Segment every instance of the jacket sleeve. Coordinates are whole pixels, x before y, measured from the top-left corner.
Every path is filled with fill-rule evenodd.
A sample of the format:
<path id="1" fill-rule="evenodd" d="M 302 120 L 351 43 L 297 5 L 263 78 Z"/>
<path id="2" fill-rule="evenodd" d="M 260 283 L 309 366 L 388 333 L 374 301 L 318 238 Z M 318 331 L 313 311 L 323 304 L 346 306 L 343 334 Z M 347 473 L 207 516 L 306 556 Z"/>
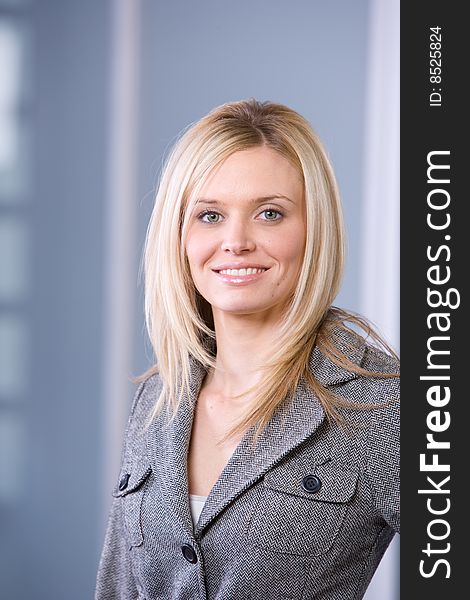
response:
<path id="1" fill-rule="evenodd" d="M 372 410 L 372 419 L 369 431 L 367 450 L 367 473 L 373 493 L 375 507 L 394 532 L 400 533 L 400 424 L 399 401 L 397 397 L 392 397 L 384 407 Z"/>
<path id="2" fill-rule="evenodd" d="M 123 520 L 121 497 L 113 497 L 112 503 L 108 519 L 104 543 L 99 564 L 96 582 L 95 600 L 136 600 L 140 597 L 136 580 L 132 571 L 131 558 L 125 533 L 125 526 Z M 135 412 L 146 382 L 142 382 L 136 391 L 127 425 L 121 459 L 122 465 L 126 455 L 126 447 L 132 432 Z"/>

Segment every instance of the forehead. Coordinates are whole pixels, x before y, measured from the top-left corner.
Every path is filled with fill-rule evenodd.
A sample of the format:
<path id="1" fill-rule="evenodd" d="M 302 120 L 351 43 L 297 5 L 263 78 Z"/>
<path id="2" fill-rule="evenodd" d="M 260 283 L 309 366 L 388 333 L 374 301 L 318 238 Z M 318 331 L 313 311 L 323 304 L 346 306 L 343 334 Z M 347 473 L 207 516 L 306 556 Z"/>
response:
<path id="1" fill-rule="evenodd" d="M 303 194 L 303 183 L 301 175 L 291 162 L 278 152 L 265 146 L 234 152 L 212 171 L 204 183 L 201 190 L 201 196 L 211 198 L 224 197 L 265 196 L 284 195 L 288 197 L 301 198 Z"/>

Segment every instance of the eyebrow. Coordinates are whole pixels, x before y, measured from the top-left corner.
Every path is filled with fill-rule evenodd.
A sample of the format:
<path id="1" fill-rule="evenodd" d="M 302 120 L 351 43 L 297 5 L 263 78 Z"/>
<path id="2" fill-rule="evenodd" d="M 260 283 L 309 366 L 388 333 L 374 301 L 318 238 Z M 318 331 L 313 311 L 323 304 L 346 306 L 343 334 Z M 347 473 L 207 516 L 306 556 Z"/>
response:
<path id="1" fill-rule="evenodd" d="M 295 204 L 295 202 L 287 196 L 279 194 L 269 194 L 271 195 L 261 197 L 253 198 L 249 200 L 250 203 L 255 204 L 261 204 L 265 202 L 268 202 L 275 199 L 283 199 Z M 200 203 L 209 204 L 223 204 L 225 203 L 215 199 L 202 198 L 198 198 L 195 204 L 202 204 Z"/>

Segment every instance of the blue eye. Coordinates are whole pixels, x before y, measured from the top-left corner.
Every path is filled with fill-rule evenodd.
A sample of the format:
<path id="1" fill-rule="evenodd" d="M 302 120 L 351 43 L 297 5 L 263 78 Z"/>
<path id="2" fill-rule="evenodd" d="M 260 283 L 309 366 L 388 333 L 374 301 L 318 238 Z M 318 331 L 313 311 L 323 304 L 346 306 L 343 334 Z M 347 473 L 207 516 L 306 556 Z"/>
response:
<path id="1" fill-rule="evenodd" d="M 267 209 L 263 210 L 261 214 L 265 214 L 265 219 L 263 220 L 274 221 L 279 220 L 283 216 L 281 212 L 275 209 Z"/>
<path id="2" fill-rule="evenodd" d="M 198 215 L 198 219 L 205 223 L 215 223 L 219 222 L 218 217 L 220 217 L 220 214 L 216 212 L 207 210 L 205 211 L 204 211 Z"/>

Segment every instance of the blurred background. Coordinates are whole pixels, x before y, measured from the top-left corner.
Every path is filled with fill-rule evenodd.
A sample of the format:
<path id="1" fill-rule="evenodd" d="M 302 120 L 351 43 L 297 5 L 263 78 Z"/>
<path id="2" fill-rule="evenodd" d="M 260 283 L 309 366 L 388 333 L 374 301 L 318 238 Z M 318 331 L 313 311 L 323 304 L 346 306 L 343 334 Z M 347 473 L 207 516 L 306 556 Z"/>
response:
<path id="1" fill-rule="evenodd" d="M 286 103 L 311 121 L 329 151 L 342 192 L 349 241 L 347 266 L 343 288 L 335 304 L 366 314 L 399 351 L 398 297 L 399 0 L 293 0 L 185 1 L 133 0 L 0 0 L 0 597 L 11 600 L 91 600 L 113 486 L 118 473 L 123 430 L 135 388 L 129 379 L 147 369 L 153 357 L 144 332 L 141 264 L 143 241 L 163 157 L 181 130 L 220 103 L 249 97 Z M 369 589 L 366 600 L 398 600 L 398 543 L 391 545 Z"/>

